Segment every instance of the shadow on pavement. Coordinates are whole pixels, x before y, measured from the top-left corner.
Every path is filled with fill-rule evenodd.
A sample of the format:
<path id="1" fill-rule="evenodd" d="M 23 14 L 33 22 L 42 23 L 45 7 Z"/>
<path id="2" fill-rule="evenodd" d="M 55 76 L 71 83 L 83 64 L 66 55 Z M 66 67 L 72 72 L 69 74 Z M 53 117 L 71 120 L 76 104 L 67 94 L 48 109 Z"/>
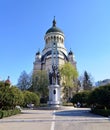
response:
<path id="1" fill-rule="evenodd" d="M 63 111 L 55 112 L 55 115 L 58 116 L 76 116 L 80 117 L 78 116 L 83 117 L 91 117 L 96 118 L 94 117 L 98 118 L 96 117 L 101 118 L 104 116 L 100 116 L 92 113 L 91 112 L 90 110 L 66 110 L 68 111 Z"/>

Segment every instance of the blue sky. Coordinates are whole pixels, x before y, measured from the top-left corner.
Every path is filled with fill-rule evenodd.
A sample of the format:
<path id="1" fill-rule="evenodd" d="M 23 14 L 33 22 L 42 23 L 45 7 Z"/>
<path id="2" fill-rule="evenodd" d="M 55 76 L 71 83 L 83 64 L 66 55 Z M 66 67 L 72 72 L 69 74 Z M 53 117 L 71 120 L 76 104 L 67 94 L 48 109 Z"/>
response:
<path id="1" fill-rule="evenodd" d="M 33 63 L 35 58 L 35 54 L 40 48 L 41 52 L 44 47 L 45 43 L 44 38 L 45 33 L 52 25 L 52 21 L 54 16 L 56 16 L 57 26 L 62 29 L 65 35 L 65 45 L 68 51 L 71 49 L 74 52 L 77 63 L 77 67 L 80 76 L 85 70 L 91 74 L 95 81 L 106 79 L 110 78 L 110 0 L 51 0 L 0 0 L 0 80 L 6 80 L 9 74 L 12 84 L 16 84 L 21 73 L 24 69 L 28 73 L 32 72 L 33 67 Z"/>

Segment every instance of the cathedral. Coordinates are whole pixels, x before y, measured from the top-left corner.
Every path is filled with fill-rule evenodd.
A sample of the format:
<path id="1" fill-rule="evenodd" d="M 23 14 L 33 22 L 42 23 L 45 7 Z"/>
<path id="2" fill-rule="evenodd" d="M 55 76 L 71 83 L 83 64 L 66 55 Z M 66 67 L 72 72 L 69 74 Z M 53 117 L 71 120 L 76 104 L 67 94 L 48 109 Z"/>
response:
<path id="1" fill-rule="evenodd" d="M 57 65 L 58 67 L 62 65 L 67 62 L 70 62 L 76 69 L 76 61 L 75 61 L 73 52 L 70 49 L 70 52 L 67 52 L 67 48 L 66 50 L 64 43 L 65 39 L 65 36 L 62 30 L 57 27 L 55 18 L 54 18 L 52 23 L 52 27 L 47 30 L 44 37 L 45 42 L 45 46 L 41 53 L 38 51 L 35 56 L 35 60 L 33 64 L 33 74 L 34 74 L 39 70 L 46 70 L 47 72 L 52 70 L 52 54 L 53 44 L 56 44 L 57 50 Z M 54 53 L 53 55 L 55 55 Z"/>

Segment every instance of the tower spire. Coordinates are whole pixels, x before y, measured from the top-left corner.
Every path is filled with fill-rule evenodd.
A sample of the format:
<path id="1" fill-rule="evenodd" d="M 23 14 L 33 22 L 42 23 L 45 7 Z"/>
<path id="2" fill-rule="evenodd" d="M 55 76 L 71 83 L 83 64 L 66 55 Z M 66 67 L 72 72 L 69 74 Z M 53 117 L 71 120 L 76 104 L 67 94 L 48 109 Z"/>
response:
<path id="1" fill-rule="evenodd" d="M 54 15 L 53 26 L 54 27 L 56 27 L 56 22 L 55 17 Z"/>

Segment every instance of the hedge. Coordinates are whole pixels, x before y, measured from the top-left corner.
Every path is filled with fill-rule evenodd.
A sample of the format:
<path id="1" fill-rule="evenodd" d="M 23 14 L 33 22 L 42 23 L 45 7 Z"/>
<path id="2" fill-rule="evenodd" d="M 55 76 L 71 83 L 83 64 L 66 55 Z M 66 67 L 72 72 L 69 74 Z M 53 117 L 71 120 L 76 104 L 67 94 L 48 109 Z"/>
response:
<path id="1" fill-rule="evenodd" d="M 109 117 L 110 115 L 110 109 L 92 109 L 91 112 L 102 116 Z"/>
<path id="2" fill-rule="evenodd" d="M 12 110 L 0 110 L 0 119 L 4 117 L 8 117 L 14 115 L 21 113 L 22 112 L 18 109 L 14 109 Z"/>

